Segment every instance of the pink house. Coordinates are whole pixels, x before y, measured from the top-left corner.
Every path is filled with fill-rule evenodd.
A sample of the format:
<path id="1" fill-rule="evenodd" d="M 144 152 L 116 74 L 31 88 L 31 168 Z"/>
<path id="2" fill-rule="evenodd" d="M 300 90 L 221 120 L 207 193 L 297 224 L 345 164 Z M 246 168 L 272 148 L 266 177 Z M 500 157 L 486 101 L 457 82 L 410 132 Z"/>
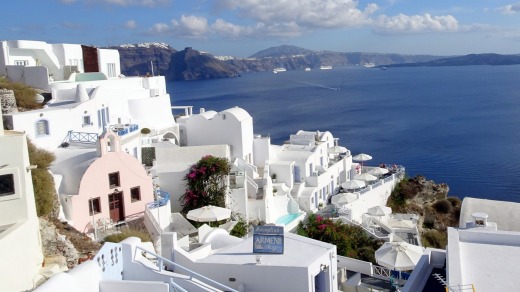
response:
<path id="1" fill-rule="evenodd" d="M 113 132 L 107 130 L 99 138 L 96 149 L 87 145 L 74 145 L 64 148 L 58 148 L 56 152 L 57 160 L 51 169 L 55 176 L 56 183 L 65 219 L 78 230 L 84 232 L 90 232 L 92 228 L 92 223 L 100 220 L 111 219 L 114 223 L 142 216 L 147 203 L 154 201 L 152 178 L 147 174 L 145 169 L 135 157 L 121 150 L 121 138 Z"/>

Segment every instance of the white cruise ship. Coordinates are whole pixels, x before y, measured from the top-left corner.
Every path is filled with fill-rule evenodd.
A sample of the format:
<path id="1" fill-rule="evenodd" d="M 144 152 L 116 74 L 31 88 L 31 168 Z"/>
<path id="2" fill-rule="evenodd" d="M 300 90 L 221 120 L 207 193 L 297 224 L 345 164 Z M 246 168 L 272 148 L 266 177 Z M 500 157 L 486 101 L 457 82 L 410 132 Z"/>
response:
<path id="1" fill-rule="evenodd" d="M 328 70 L 332 69 L 332 66 L 328 65 L 324 65 L 320 66 L 320 69 L 323 70 Z"/>
<path id="2" fill-rule="evenodd" d="M 280 67 L 279 68 L 275 68 L 273 71 L 273 73 L 284 72 L 286 71 L 286 68 Z"/>
<path id="3" fill-rule="evenodd" d="M 375 64 L 370 62 L 371 63 L 365 63 L 363 66 L 367 68 L 371 68 L 375 67 Z"/>

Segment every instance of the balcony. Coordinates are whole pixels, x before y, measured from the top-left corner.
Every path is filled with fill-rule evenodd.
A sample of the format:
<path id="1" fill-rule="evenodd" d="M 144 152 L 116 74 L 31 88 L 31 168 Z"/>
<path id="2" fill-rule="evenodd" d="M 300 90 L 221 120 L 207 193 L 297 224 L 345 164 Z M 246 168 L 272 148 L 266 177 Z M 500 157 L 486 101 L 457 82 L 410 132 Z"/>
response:
<path id="1" fill-rule="evenodd" d="M 119 136 L 123 136 L 136 131 L 140 128 L 139 127 L 137 124 L 115 124 L 117 125 L 112 125 L 110 126 L 110 130 L 117 134 Z"/>

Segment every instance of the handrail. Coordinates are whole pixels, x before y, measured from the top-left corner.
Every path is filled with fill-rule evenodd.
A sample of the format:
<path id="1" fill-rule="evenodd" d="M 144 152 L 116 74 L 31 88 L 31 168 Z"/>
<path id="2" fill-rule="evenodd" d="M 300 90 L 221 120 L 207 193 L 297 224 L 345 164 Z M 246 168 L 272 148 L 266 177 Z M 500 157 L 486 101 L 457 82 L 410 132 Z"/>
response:
<path id="1" fill-rule="evenodd" d="M 460 285 L 449 286 L 445 286 L 446 292 L 452 291 L 454 292 L 461 291 L 470 290 L 474 292 L 476 291 L 474 285 L 475 284 L 458 284 Z"/>
<path id="2" fill-rule="evenodd" d="M 182 292 L 189 292 L 177 284 L 173 281 L 173 278 L 171 278 L 170 281 L 170 285 L 172 286 L 173 290 L 173 292 L 179 291 Z"/>
<path id="3" fill-rule="evenodd" d="M 151 255 L 156 258 L 157 258 L 157 262 L 156 264 L 160 272 L 162 272 L 164 266 L 163 262 L 167 262 L 165 263 L 172 265 L 185 271 L 189 274 L 190 278 L 192 278 L 195 276 L 201 278 L 201 281 L 204 280 L 212 284 L 224 289 L 224 290 L 232 292 L 238 292 L 238 290 L 236 290 L 216 281 L 202 275 L 196 272 L 182 266 L 178 264 L 160 256 L 147 250 L 146 250 L 139 246 L 135 246 L 137 255 L 137 249 L 142 250 L 140 251 Z"/>

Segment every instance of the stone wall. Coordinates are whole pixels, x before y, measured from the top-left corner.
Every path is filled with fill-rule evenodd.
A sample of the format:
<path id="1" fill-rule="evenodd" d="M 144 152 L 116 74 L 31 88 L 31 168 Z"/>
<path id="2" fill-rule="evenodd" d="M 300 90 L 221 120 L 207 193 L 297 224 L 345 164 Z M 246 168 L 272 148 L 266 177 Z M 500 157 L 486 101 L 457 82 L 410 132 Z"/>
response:
<path id="1" fill-rule="evenodd" d="M 17 112 L 17 105 L 15 97 L 14 92 L 13 90 L 4 89 L 0 89 L 0 101 L 2 110 L 2 114 L 9 114 L 13 112 Z"/>

